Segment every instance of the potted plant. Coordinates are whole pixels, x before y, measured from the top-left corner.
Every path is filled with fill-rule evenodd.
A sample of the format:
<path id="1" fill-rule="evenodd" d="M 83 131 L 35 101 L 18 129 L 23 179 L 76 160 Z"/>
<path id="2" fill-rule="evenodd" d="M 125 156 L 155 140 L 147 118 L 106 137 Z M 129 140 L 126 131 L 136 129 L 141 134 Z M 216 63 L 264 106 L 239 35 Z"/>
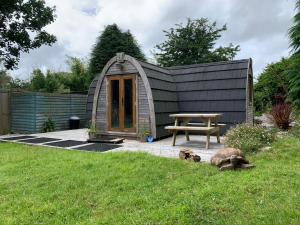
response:
<path id="1" fill-rule="evenodd" d="M 96 125 L 93 123 L 92 123 L 88 131 L 89 137 L 89 139 L 95 139 L 96 137 L 97 130 L 96 129 Z"/>
<path id="2" fill-rule="evenodd" d="M 146 142 L 147 141 L 148 143 L 151 138 L 152 137 L 151 134 L 150 130 L 144 127 L 139 131 L 138 136 L 140 141 L 142 142 Z M 151 143 L 153 141 L 153 137 L 152 139 Z"/>

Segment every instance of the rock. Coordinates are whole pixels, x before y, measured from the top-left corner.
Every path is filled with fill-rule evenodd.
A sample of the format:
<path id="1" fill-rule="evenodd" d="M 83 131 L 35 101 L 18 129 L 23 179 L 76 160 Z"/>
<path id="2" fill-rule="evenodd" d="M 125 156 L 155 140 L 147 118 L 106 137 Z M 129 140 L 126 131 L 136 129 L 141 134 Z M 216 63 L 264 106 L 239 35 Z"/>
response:
<path id="1" fill-rule="evenodd" d="M 223 148 L 225 149 L 220 149 L 211 159 L 211 164 L 219 167 L 220 169 L 220 171 L 237 169 L 238 168 L 252 168 L 255 166 L 251 164 L 250 164 L 248 160 L 246 160 L 241 150 L 233 148 Z"/>
<path id="2" fill-rule="evenodd" d="M 201 157 L 198 155 L 193 153 L 193 151 L 189 149 L 184 149 L 180 150 L 179 154 L 179 158 L 183 160 L 188 160 L 196 162 L 200 162 L 201 161 Z"/>

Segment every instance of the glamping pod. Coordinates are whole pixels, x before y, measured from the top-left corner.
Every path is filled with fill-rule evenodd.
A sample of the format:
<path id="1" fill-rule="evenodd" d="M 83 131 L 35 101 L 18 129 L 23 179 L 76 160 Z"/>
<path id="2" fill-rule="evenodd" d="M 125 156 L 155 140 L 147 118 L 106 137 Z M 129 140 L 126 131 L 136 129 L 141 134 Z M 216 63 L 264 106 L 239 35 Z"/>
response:
<path id="1" fill-rule="evenodd" d="M 221 122 L 227 124 L 223 132 L 231 126 L 235 124 L 246 122 L 253 124 L 253 84 L 252 63 L 251 59 L 209 63 L 164 68 L 151 64 L 139 61 L 132 57 L 123 53 L 117 53 L 117 55 L 108 61 L 101 73 L 95 78 L 90 87 L 88 95 L 87 110 L 88 117 L 93 125 L 95 126 L 97 135 L 107 135 L 137 138 L 141 133 L 150 132 L 155 139 L 161 138 L 171 135 L 163 128 L 168 125 L 172 125 L 174 121 L 168 116 L 173 113 L 222 113 Z"/>

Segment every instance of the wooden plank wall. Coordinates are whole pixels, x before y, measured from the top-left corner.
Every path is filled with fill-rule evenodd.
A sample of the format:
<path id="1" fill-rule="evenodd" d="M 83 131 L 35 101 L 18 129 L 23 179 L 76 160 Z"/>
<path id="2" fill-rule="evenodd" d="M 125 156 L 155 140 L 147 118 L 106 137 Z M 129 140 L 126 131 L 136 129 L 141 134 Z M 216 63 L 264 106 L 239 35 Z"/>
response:
<path id="1" fill-rule="evenodd" d="M 10 99 L 10 93 L 7 91 L 1 91 L 0 89 L 0 135 L 9 133 L 10 131 L 10 111 L 9 113 L 10 105 L 9 107 Z"/>
<path id="2" fill-rule="evenodd" d="M 42 131 L 42 127 L 47 118 L 51 117 L 55 124 L 55 130 L 61 130 L 68 129 L 69 125 L 69 118 L 74 115 L 79 117 L 81 119 L 80 124 L 81 128 L 86 126 L 86 95 L 74 94 L 57 94 L 39 93 L 27 92 L 23 93 L 19 92 L 13 92 L 11 95 L 11 131 L 17 133 L 36 133 Z"/>
<path id="3" fill-rule="evenodd" d="M 150 130 L 150 122 L 149 105 L 145 87 L 142 80 L 134 66 L 126 61 L 121 70 L 116 64 L 112 65 L 107 72 L 106 76 L 116 75 L 120 75 L 137 74 L 137 80 L 136 78 L 137 86 L 137 94 L 136 92 L 138 98 L 137 103 L 137 119 L 136 117 L 137 125 L 137 132 L 143 132 L 146 130 Z M 108 127 L 107 114 L 107 107 L 108 109 L 107 100 L 107 80 L 105 76 L 101 85 L 100 92 L 98 100 L 96 120 L 96 128 L 100 133 L 105 134 L 108 132 L 107 127 Z M 93 81 L 94 82 L 91 86 L 89 93 L 87 106 L 88 108 L 87 114 L 90 119 L 90 114 L 93 96 L 94 94 L 94 87 L 97 82 Z"/>

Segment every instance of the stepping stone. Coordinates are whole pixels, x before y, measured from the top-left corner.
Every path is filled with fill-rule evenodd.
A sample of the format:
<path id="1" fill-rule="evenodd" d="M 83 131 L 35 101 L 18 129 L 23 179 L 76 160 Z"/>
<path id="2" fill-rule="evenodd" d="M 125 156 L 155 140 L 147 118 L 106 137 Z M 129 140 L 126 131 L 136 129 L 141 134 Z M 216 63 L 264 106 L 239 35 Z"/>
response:
<path id="1" fill-rule="evenodd" d="M 46 143 L 45 145 L 57 147 L 69 147 L 81 145 L 88 143 L 86 142 L 81 141 L 69 140 L 66 140 L 62 141 L 54 142 L 50 143 Z"/>
<path id="2" fill-rule="evenodd" d="M 53 141 L 58 141 L 62 139 L 49 138 L 41 137 L 42 138 L 38 138 L 30 139 L 21 140 L 18 142 L 26 143 L 39 144 L 48 142 Z"/>
<path id="3" fill-rule="evenodd" d="M 122 146 L 123 145 L 109 144 L 99 143 L 95 143 L 93 144 L 87 145 L 75 148 L 72 149 L 83 150 L 90 151 L 103 152 L 117 148 Z"/>

